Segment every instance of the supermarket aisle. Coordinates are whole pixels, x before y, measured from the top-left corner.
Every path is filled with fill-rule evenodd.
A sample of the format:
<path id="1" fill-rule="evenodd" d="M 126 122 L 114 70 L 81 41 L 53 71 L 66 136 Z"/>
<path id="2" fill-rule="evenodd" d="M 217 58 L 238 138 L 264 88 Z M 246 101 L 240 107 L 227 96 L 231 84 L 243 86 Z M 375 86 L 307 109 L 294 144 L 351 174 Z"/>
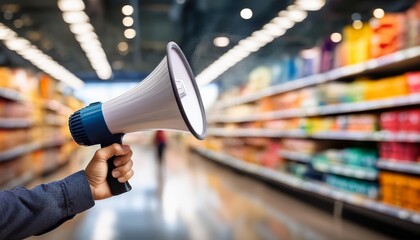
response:
<path id="1" fill-rule="evenodd" d="M 294 199 L 280 193 L 260 182 L 252 180 L 247 176 L 241 176 L 232 171 L 186 151 L 182 145 L 172 142 L 167 152 L 166 178 L 163 192 L 159 191 L 159 183 L 156 178 L 157 171 L 153 147 L 148 145 L 138 146 L 131 144 L 134 152 L 135 167 L 135 176 L 131 183 L 134 189 L 125 195 L 98 202 L 95 207 L 54 231 L 48 234 L 33 239 L 194 239 L 204 240 L 209 239 L 387 239 L 386 237 L 342 220 L 334 220 L 330 215 L 299 202 Z M 86 154 L 90 156 L 92 149 Z"/>

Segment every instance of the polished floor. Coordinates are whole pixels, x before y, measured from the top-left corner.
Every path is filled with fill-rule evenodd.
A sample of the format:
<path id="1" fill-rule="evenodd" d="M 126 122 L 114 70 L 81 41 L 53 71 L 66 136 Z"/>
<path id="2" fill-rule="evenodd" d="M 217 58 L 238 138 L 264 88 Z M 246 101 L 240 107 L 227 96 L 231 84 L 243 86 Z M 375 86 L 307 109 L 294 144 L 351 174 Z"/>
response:
<path id="1" fill-rule="evenodd" d="M 77 216 L 52 232 L 31 239 L 59 239 L 104 240 L 119 239 L 123 240 L 136 239 L 192 239 L 196 240 L 225 239 L 312 239 L 388 239 L 388 237 L 326 213 L 281 193 L 261 182 L 256 181 L 245 175 L 241 175 L 190 152 L 181 144 L 174 142 L 167 147 L 164 170 L 161 175 L 156 160 L 154 148 L 147 144 L 132 144 L 135 176 L 130 183 L 134 187 L 131 192 L 106 200 L 98 201 L 93 208 Z M 78 162 L 62 170 L 60 174 L 67 174 L 77 168 Z M 94 152 L 93 147 L 83 151 L 83 159 L 88 159 Z"/>

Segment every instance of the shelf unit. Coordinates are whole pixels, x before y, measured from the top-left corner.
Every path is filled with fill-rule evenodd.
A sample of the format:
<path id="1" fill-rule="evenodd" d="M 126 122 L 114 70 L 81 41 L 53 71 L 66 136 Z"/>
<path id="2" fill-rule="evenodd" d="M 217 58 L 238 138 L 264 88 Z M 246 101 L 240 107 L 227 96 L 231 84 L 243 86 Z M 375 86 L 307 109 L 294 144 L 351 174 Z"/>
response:
<path id="1" fill-rule="evenodd" d="M 25 102 L 26 100 L 25 95 L 15 90 L 4 88 L 0 87 L 0 97 L 3 98 L 14 101 L 21 102 Z"/>
<path id="2" fill-rule="evenodd" d="M 266 129 L 236 129 L 214 128 L 208 128 L 208 136 L 229 137 L 258 137 L 281 138 L 311 138 L 315 139 L 338 140 L 363 141 L 386 142 L 420 142 L 420 134 L 414 133 L 408 133 L 404 132 L 396 133 L 381 131 L 371 133 L 353 132 L 345 132 L 341 131 L 333 132 L 322 132 L 310 134 L 302 130 L 288 130 Z"/>
<path id="3" fill-rule="evenodd" d="M 235 99 L 230 99 L 221 101 L 215 104 L 215 109 L 220 109 L 255 101 L 260 99 L 266 97 L 315 85 L 344 78 L 380 72 L 386 69 L 395 69 L 402 65 L 412 65 L 418 63 L 420 60 L 420 46 L 410 48 L 396 52 L 376 59 L 372 59 L 362 63 L 342 67 L 323 73 L 313 75 L 281 84 L 270 87 L 257 92 L 242 96 L 235 97 Z"/>
<path id="4" fill-rule="evenodd" d="M 0 162 L 11 160 L 18 157 L 32 152 L 37 150 L 46 148 L 57 147 L 62 145 L 71 140 L 69 139 L 57 139 L 53 137 L 49 140 L 46 140 L 38 142 L 34 142 L 20 145 L 11 149 L 5 150 L 0 152 Z"/>
<path id="5" fill-rule="evenodd" d="M 377 162 L 377 167 L 381 169 L 406 173 L 420 175 L 420 163 L 412 162 L 406 162 L 382 159 Z"/>
<path id="6" fill-rule="evenodd" d="M 0 118 L 0 128 L 27 128 L 33 126 L 34 122 L 30 119 L 18 118 Z"/>
<path id="7" fill-rule="evenodd" d="M 193 150 L 205 157 L 238 170 L 264 178 L 276 183 L 304 191 L 310 193 L 319 195 L 330 199 L 378 213 L 410 223 L 418 225 L 420 224 L 420 213 L 384 204 L 375 200 L 355 194 L 334 189 L 324 184 L 318 182 L 305 180 L 296 177 L 292 175 L 245 162 L 222 153 L 216 152 L 200 147 L 192 147 Z"/>
<path id="8" fill-rule="evenodd" d="M 31 71 L 23 69 L 18 69 L 15 71 L 10 71 L 10 78 L 3 82 L 2 87 L 0 87 L 0 98 L 7 109 L 8 107 L 18 114 L 12 116 L 23 116 L 19 118 L 9 117 L 0 117 L 0 123 L 1 141 L 9 141 L 8 148 L 0 151 L 0 174 L 2 174 L 0 189 L 10 189 L 15 187 L 24 185 L 33 180 L 51 171 L 55 171 L 57 166 L 61 166 L 67 162 L 68 158 L 72 156 L 76 149 L 76 145 L 72 143 L 66 122 L 68 117 L 73 111 L 72 109 L 79 109 L 82 105 L 81 101 L 64 93 L 59 91 L 60 87 L 57 81 L 45 75 L 39 74 L 35 74 Z M 25 72 L 27 86 L 23 86 L 16 84 L 13 80 L 13 74 Z M 19 139 L 12 139 L 15 133 L 15 131 Z"/>
<path id="9" fill-rule="evenodd" d="M 369 101 L 350 103 L 346 103 L 331 105 L 306 108 L 289 109 L 270 112 L 257 113 L 245 116 L 234 117 L 219 115 L 215 115 L 208 118 L 208 123 L 217 123 L 215 122 L 226 123 L 243 122 L 258 121 L 293 118 L 331 115 L 336 114 L 369 111 L 396 107 L 411 106 L 420 104 L 420 94 L 412 94 L 412 95 L 400 97 Z"/>
<path id="10" fill-rule="evenodd" d="M 332 116 L 344 114 L 371 113 L 378 116 L 378 112 L 398 110 L 404 107 L 411 107 L 410 109 L 420 106 L 420 93 L 413 93 L 409 95 L 382 99 L 317 106 L 259 112 L 250 105 L 246 109 L 248 113 L 233 115 L 224 114 L 225 109 L 249 103 L 253 104 L 265 98 L 337 80 L 349 80 L 359 77 L 376 75 L 385 76 L 394 76 L 404 73 L 408 70 L 419 70 L 420 56 L 420 45 L 361 63 L 335 69 L 324 73 L 316 74 L 269 87 L 257 92 L 218 101 L 212 108 L 213 112 L 209 113 L 208 122 L 210 126 L 208 130 L 208 136 L 213 137 L 208 144 L 218 150 L 225 142 L 222 138 L 271 138 L 275 144 L 285 141 L 302 141 L 298 139 L 323 140 L 318 146 L 349 148 L 344 141 L 352 141 L 357 148 L 375 149 L 378 142 L 390 142 L 415 144 L 420 143 L 420 133 L 414 132 L 391 132 L 382 130 L 374 132 L 336 131 L 310 132 L 303 129 L 291 129 L 285 130 L 254 127 L 263 125 L 263 121 L 298 118 Z M 372 212 L 376 214 L 392 217 L 388 222 L 392 222 L 396 219 L 403 220 L 402 225 L 409 223 L 417 228 L 420 223 L 420 213 L 411 210 L 388 205 L 379 201 L 333 188 L 323 183 L 304 180 L 292 175 L 270 169 L 243 161 L 224 154 L 200 148 L 194 148 L 197 152 L 206 157 L 244 172 L 287 186 L 292 190 L 303 191 L 329 198 L 335 201 L 340 201 L 353 207 Z M 368 184 L 382 186 L 378 176 L 382 170 L 393 171 L 420 175 L 420 164 L 380 159 L 376 162 L 376 167 L 368 168 L 357 167 L 313 161 L 313 155 L 281 150 L 277 154 L 288 161 L 284 164 L 288 164 L 293 161 L 312 166 L 310 168 L 322 173 L 326 176 L 330 174 L 352 178 L 356 181 L 364 181 Z M 263 148 L 252 148 L 248 151 L 257 157 L 270 151 Z M 263 106 L 267 102 L 261 102 Z M 323 129 L 319 127 L 315 129 Z"/>
<path id="11" fill-rule="evenodd" d="M 312 164 L 315 169 L 321 172 L 344 176 L 364 180 L 375 181 L 378 177 L 378 173 L 375 169 L 371 169 L 355 168 L 349 166 L 336 164 L 321 164 L 323 165 L 316 163 L 318 164 Z"/>
<path id="12" fill-rule="evenodd" d="M 311 160 L 312 156 L 308 154 L 296 152 L 285 150 L 280 150 L 279 152 L 279 156 L 286 159 L 299 162 L 304 163 L 306 164 L 311 162 Z"/>

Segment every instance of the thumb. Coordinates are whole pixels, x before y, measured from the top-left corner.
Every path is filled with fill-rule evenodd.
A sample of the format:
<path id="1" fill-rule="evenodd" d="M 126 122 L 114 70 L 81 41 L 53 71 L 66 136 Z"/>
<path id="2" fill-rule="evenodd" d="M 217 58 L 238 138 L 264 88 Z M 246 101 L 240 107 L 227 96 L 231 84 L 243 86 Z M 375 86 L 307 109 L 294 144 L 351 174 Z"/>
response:
<path id="1" fill-rule="evenodd" d="M 102 161 L 106 162 L 109 159 L 114 156 L 118 156 L 127 154 L 130 150 L 130 148 L 128 145 L 124 145 L 116 143 L 115 143 L 111 145 L 100 149 L 96 151 L 94 159 L 95 159 L 98 161 Z"/>

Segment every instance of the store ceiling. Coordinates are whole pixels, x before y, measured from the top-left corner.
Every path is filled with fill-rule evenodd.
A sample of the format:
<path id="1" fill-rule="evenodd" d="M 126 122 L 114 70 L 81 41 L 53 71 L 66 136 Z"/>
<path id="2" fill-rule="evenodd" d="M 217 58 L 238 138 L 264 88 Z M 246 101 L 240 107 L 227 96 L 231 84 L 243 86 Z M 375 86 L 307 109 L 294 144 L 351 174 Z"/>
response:
<path id="1" fill-rule="evenodd" d="M 114 72 L 115 77 L 121 81 L 131 80 L 135 81 L 151 72 L 165 55 L 165 48 L 168 41 L 175 41 L 180 45 L 190 62 L 195 73 L 200 72 L 240 40 L 247 37 L 254 31 L 259 29 L 293 1 L 269 0 L 243 0 L 239 1 L 217 0 L 186 0 L 183 5 L 174 0 L 147 0 L 131 1 L 109 0 L 85 0 L 86 10 L 106 53 Z M 21 36 L 26 38 L 65 67 L 86 81 L 98 81 L 95 74 L 79 44 L 62 18 L 61 13 L 55 0 L 0 0 L 1 15 L 0 21 L 13 29 Z M 365 20 L 369 19 L 373 8 L 382 7 L 387 11 L 400 11 L 411 5 L 416 0 L 327 0 L 327 4 L 321 11 L 310 13 L 308 18 L 302 23 L 298 24 L 284 36 L 265 47 L 255 54 L 263 58 L 271 58 L 289 51 L 294 51 L 312 46 L 320 39 L 350 23 L 352 13 L 359 12 Z M 135 8 L 135 25 L 137 32 L 136 38 L 129 40 L 125 39 L 123 31 L 127 28 L 121 23 L 123 16 L 121 9 L 124 4 L 132 4 Z M 27 65 L 30 63 L 3 48 L 0 64 Z M 231 41 L 229 46 L 219 49 L 213 45 L 213 39 L 217 36 L 228 36 Z M 254 16 L 249 20 L 243 20 L 238 13 L 245 7 L 252 8 Z M 129 47 L 127 52 L 120 52 L 117 46 L 121 42 L 127 42 Z"/>

